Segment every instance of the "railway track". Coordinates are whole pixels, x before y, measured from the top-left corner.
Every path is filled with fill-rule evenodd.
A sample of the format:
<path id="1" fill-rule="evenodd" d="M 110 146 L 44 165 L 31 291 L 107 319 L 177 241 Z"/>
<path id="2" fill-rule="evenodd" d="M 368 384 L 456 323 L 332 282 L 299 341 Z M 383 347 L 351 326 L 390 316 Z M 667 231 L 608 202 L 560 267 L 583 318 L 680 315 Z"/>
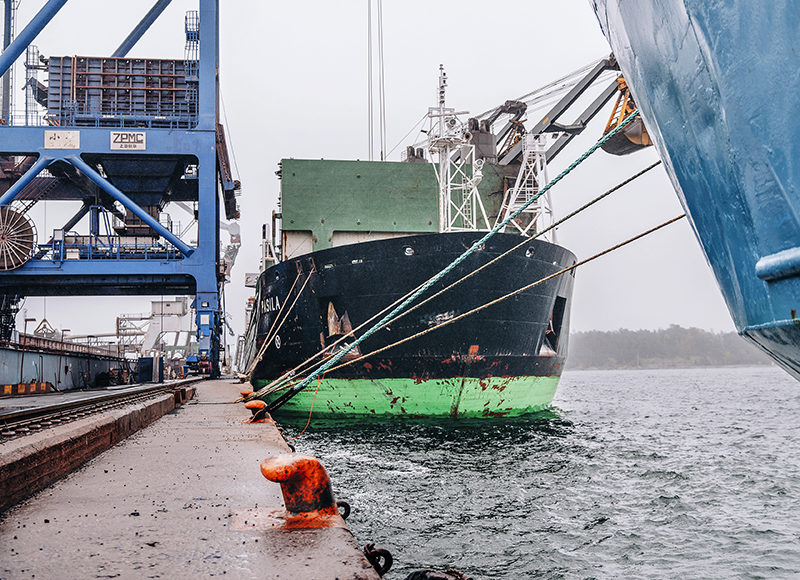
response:
<path id="1" fill-rule="evenodd" d="M 87 416 L 145 400 L 162 393 L 178 389 L 203 379 L 196 377 L 147 387 L 133 387 L 122 391 L 99 394 L 95 393 L 86 393 L 86 397 L 69 401 L 16 410 L 0 415 L 0 443 L 59 425 L 75 421 Z"/>

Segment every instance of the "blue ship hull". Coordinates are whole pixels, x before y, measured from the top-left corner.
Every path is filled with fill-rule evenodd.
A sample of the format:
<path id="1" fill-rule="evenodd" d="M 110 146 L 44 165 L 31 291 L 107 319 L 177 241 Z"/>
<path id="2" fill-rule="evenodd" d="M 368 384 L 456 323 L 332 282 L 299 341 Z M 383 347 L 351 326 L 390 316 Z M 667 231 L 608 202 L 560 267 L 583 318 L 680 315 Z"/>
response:
<path id="1" fill-rule="evenodd" d="M 766 3 L 749 0 L 710 1 L 706 0 L 593 0 L 594 8 L 601 26 L 610 43 L 661 158 L 717 280 L 739 333 L 759 346 L 800 380 L 800 175 L 800 48 L 796 42 L 800 25 L 800 5 L 787 0 Z"/>

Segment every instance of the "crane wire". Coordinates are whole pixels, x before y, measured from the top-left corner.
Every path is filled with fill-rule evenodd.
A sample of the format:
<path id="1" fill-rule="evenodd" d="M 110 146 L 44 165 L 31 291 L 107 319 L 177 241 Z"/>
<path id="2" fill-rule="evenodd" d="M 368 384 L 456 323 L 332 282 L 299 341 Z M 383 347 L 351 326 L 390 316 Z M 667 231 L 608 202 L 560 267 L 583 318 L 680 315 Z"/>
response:
<path id="1" fill-rule="evenodd" d="M 386 155 L 386 108 L 385 103 L 386 99 L 385 88 L 384 44 L 383 40 L 382 11 L 382 0 L 377 0 L 377 28 L 379 87 L 379 110 L 380 160 L 384 162 Z"/>
<path id="2" fill-rule="evenodd" d="M 231 126 L 228 120 L 222 88 L 222 83 L 220 83 L 220 99 L 222 107 L 225 126 L 227 129 L 227 139 L 233 162 L 236 173 L 236 178 L 241 179 L 241 175 L 239 169 L 234 146 L 233 141 L 232 133 L 230 128 Z"/>
<path id="3" fill-rule="evenodd" d="M 574 84 L 576 79 L 584 76 L 587 72 L 601 63 L 604 59 L 598 59 L 566 75 L 513 100 L 527 103 L 529 105 L 535 105 L 549 98 L 553 98 L 561 93 L 566 92 Z M 498 107 L 494 107 L 476 116 L 476 118 L 481 119 L 488 117 L 497 111 Z M 594 85 L 604 79 L 607 74 L 598 77 L 590 86 Z"/>
<path id="4" fill-rule="evenodd" d="M 373 86 L 372 77 L 373 73 L 372 50 L 372 0 L 367 0 L 367 14 L 368 18 L 367 35 L 368 44 L 367 49 L 368 73 L 368 158 L 371 162 L 373 159 L 374 144 L 373 139 L 374 132 L 373 117 Z"/>
<path id="5" fill-rule="evenodd" d="M 398 142 L 387 154 L 387 157 L 391 155 L 412 133 L 415 129 L 423 123 L 428 116 L 428 112 L 421 117 L 421 118 Z"/>
<path id="6" fill-rule="evenodd" d="M 526 106 L 526 114 L 529 118 L 532 114 L 544 109 L 548 109 L 573 87 L 575 83 L 575 77 L 584 73 L 599 63 L 598 61 L 571 74 L 526 95 L 512 100 L 523 102 Z M 593 87 L 601 83 L 605 83 L 613 76 L 618 74 L 614 71 L 605 71 L 589 84 L 587 88 Z M 480 121 L 494 115 L 500 107 L 498 106 L 484 112 L 474 117 Z M 509 113 L 503 113 L 494 121 L 493 126 L 500 119 L 506 116 L 511 117 Z M 414 148 L 423 145 L 426 141 L 419 141 L 414 144 Z M 560 86 L 551 87 L 558 83 L 565 83 Z"/>

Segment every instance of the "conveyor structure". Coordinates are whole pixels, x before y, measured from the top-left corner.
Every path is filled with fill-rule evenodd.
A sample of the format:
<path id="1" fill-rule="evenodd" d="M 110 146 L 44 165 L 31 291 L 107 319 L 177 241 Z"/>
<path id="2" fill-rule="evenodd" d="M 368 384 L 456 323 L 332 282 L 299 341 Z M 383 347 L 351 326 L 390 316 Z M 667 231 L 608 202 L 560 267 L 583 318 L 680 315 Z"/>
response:
<path id="1" fill-rule="evenodd" d="M 6 34 L 0 61 L 0 72 L 8 85 L 12 65 L 24 55 L 26 98 L 24 115 L 19 115 L 4 101 L 0 131 L 0 303 L 7 315 L 0 314 L 0 322 L 12 320 L 15 306 L 22 296 L 107 295 L 194 295 L 199 357 L 209 361 L 213 375 L 218 375 L 222 324 L 221 297 L 220 221 L 238 219 L 239 182 L 232 178 L 224 130 L 218 119 L 218 81 L 219 55 L 218 22 L 219 0 L 198 0 L 198 9 L 188 12 L 185 21 L 185 59 L 130 58 L 126 55 L 171 1 L 158 0 L 111 57 L 76 55 L 43 57 L 31 42 L 69 0 L 49 0 L 13 40 Z M 55 203 L 57 208 L 70 208 L 69 219 L 46 231 L 37 221 L 36 205 Z M 174 220 L 175 212 L 184 212 L 189 225 Z M 5 25 L 9 30 L 13 11 L 7 5 Z"/>

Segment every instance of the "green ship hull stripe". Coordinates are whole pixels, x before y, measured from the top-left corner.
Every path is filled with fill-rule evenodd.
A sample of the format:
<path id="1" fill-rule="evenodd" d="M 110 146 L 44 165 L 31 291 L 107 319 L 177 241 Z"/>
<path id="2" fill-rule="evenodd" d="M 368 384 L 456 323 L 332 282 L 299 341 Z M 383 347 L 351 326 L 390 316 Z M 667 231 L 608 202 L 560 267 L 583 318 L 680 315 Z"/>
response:
<path id="1" fill-rule="evenodd" d="M 559 380 L 558 376 L 523 376 L 479 378 L 461 377 L 422 380 L 403 378 L 378 379 L 322 379 L 317 392 L 317 380 L 285 404 L 278 413 L 308 415 L 314 399 L 313 416 L 327 417 L 338 416 L 405 416 L 432 417 L 514 417 L 539 411 L 547 407 L 554 397 Z M 266 385 L 267 380 L 255 380 L 252 385 L 256 390 Z"/>

